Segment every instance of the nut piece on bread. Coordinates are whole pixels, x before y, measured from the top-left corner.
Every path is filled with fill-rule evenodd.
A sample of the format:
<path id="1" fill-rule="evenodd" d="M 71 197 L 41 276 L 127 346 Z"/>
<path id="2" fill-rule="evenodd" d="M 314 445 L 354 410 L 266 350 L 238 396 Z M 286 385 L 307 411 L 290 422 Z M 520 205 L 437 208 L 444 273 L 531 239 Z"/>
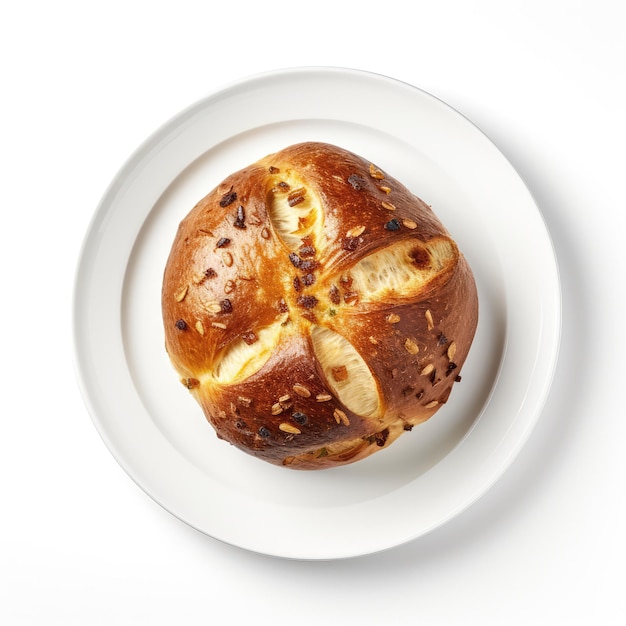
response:
<path id="1" fill-rule="evenodd" d="M 261 460 L 295 469 L 324 469 L 357 461 L 387 447 L 403 433 L 433 416 L 448 399 L 471 347 L 478 320 L 477 290 L 469 264 L 430 207 L 377 165 L 331 144 L 307 142 L 289 146 L 228 177 L 193 208 L 180 224 L 163 274 L 162 305 L 166 350 L 182 382 L 197 401 L 219 437 Z"/>

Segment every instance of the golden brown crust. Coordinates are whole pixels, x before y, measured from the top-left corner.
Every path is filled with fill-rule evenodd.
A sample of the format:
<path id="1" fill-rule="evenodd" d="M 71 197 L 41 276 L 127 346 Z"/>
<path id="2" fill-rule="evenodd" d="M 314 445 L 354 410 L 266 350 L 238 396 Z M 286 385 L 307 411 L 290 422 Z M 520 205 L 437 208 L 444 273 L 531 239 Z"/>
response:
<path id="1" fill-rule="evenodd" d="M 478 305 L 475 283 L 467 262 L 429 206 L 381 169 L 353 153 L 328 144 L 304 143 L 289 147 L 231 175 L 196 205 L 180 225 L 164 273 L 162 304 L 166 348 L 173 364 L 220 437 L 260 459 L 298 469 L 319 469 L 357 461 L 388 445 L 407 430 L 431 417 L 445 403 L 470 349 L 477 323 Z M 351 393 L 344 387 L 359 375 L 364 393 Z M 342 363 L 342 355 L 351 355 L 348 370 Z"/>

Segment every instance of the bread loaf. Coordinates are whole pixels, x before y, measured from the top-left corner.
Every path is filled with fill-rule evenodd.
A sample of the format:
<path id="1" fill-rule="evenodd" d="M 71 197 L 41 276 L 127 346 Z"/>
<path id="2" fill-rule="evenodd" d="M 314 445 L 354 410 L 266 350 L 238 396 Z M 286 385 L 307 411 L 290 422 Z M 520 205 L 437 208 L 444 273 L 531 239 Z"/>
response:
<path id="1" fill-rule="evenodd" d="M 478 321 L 477 292 L 470 266 L 431 208 L 380 167 L 348 151 L 329 144 L 308 142 L 287 147 L 228 177 L 196 205 L 180 224 L 164 272 L 162 300 L 165 346 L 175 370 L 221 439 L 262 460 L 295 469 L 322 469 L 357 461 L 389 446 L 398 436 L 431 417 L 447 401 L 470 349 Z"/>

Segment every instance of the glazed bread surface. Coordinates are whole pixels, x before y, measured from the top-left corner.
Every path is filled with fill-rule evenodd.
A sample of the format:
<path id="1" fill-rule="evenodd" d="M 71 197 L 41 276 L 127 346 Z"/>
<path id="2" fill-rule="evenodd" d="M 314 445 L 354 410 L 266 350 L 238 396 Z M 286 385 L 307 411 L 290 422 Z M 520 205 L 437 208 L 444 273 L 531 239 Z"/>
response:
<path id="1" fill-rule="evenodd" d="M 402 434 L 432 416 L 447 402 L 472 344 L 478 321 L 478 302 L 475 282 L 467 261 L 430 207 L 377 165 L 342 148 L 324 143 L 307 142 L 287 147 L 231 175 L 200 201 L 181 222 L 164 271 L 162 306 L 166 350 L 181 381 L 197 401 L 219 437 L 250 454 L 271 463 L 299 469 L 322 469 L 357 461 L 387 447 Z"/>

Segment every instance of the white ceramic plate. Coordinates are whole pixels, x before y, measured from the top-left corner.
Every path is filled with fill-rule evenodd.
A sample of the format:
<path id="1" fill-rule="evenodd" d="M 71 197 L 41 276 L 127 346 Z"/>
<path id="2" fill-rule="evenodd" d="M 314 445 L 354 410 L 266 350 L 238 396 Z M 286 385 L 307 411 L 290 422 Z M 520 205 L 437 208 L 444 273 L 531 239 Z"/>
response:
<path id="1" fill-rule="evenodd" d="M 133 480 L 163 507 L 188 524 L 219 540 L 261 553 L 290 558 L 335 559 L 381 551 L 424 535 L 467 508 L 499 478 L 523 445 L 536 422 L 548 392 L 556 361 L 560 331 L 560 291 L 555 257 L 545 225 L 531 195 L 510 164 L 484 134 L 449 106 L 419 89 L 385 77 L 359 71 L 325 68 L 304 68 L 264 74 L 231 85 L 195 104 L 162 127 L 126 163 L 104 196 L 86 236 L 75 282 L 75 355 L 81 389 L 94 422 L 109 449 Z M 161 276 L 178 223 L 194 204 L 227 175 L 282 147 L 304 140 L 323 140 L 349 149 L 380 165 L 434 207 L 470 262 L 478 284 L 481 308 L 478 332 L 460 384 L 436 416 L 373 457 L 346 467 L 317 472 L 298 472 L 265 464 L 218 440 L 191 397 L 181 386 L 164 351 L 160 307 Z"/>

